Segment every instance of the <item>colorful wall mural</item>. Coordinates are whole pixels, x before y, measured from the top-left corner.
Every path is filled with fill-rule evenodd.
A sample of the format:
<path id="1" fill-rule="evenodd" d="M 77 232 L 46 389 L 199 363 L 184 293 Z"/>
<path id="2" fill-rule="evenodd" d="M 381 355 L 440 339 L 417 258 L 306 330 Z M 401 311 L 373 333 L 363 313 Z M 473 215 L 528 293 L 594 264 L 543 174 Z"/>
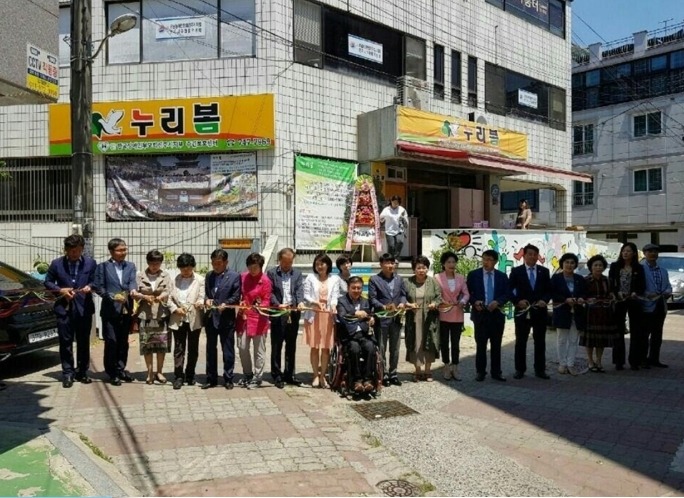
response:
<path id="1" fill-rule="evenodd" d="M 583 261 L 596 254 L 603 254 L 609 261 L 614 259 L 620 246 L 615 244 L 587 240 L 585 232 L 561 231 L 486 229 L 435 229 L 422 231 L 423 253 L 432 259 L 434 253 L 440 253 L 448 249 L 466 257 L 479 259 L 485 250 L 493 249 L 499 253 L 498 269 L 507 273 L 514 267 L 522 264 L 523 248 L 528 244 L 532 244 L 540 248 L 539 263 L 547 267 L 553 272 L 559 268 L 559 259 L 566 252 L 573 252 Z"/>

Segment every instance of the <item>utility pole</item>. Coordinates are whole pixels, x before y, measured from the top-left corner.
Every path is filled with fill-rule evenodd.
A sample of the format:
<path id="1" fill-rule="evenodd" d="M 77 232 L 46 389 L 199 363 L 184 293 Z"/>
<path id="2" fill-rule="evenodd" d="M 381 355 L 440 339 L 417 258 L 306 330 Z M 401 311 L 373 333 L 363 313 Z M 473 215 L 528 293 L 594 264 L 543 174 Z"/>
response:
<path id="1" fill-rule="evenodd" d="M 73 232 L 82 234 L 86 240 L 86 249 L 92 256 L 94 220 L 93 197 L 93 166 L 91 121 L 92 117 L 92 60 L 91 56 L 92 20 L 92 0 L 71 0 L 71 69 L 70 96 L 72 164 L 73 224 Z"/>

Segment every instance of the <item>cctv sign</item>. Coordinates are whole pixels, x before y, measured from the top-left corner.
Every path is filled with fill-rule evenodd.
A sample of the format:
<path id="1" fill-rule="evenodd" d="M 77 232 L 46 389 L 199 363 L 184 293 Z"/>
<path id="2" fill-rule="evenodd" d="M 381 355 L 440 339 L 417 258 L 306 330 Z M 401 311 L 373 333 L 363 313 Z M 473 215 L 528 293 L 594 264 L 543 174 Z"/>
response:
<path id="1" fill-rule="evenodd" d="M 58 60 L 57 56 L 28 43 L 27 46 L 27 88 L 43 95 L 50 97 L 56 101 L 59 96 L 59 85 L 58 81 L 59 73 Z"/>

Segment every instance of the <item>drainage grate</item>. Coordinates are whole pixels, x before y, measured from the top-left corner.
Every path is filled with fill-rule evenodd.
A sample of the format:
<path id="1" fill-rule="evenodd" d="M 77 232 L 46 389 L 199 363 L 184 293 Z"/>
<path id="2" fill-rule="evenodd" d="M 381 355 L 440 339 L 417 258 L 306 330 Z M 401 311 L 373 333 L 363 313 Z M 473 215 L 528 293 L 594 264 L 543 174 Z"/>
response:
<path id="1" fill-rule="evenodd" d="M 378 482 L 376 486 L 383 492 L 385 496 L 396 497 L 415 497 L 422 496 L 418 488 L 409 482 L 404 480 L 386 480 Z"/>
<path id="2" fill-rule="evenodd" d="M 367 420 L 377 420 L 394 417 L 417 414 L 420 413 L 400 402 L 393 400 L 389 401 L 384 401 L 358 404 L 351 407 Z"/>

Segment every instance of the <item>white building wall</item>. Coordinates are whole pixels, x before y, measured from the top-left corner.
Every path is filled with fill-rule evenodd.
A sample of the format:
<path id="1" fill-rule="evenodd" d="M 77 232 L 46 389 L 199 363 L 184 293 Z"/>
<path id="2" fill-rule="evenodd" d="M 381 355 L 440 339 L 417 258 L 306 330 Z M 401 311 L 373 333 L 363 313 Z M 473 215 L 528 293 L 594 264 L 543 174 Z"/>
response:
<path id="1" fill-rule="evenodd" d="M 107 66 L 104 52 L 93 64 L 94 101 L 157 99 L 275 93 L 276 149 L 257 153 L 260 198 L 259 221 L 195 222 L 105 222 L 104 158 L 97 155 L 94 163 L 95 255 L 100 260 L 107 256 L 106 241 L 120 235 L 128 241 L 132 261 L 142 266 L 145 252 L 154 248 L 175 252 L 192 251 L 201 266 L 207 264 L 219 238 L 253 238 L 257 249 L 265 235 L 278 235 L 278 246 L 294 245 L 294 153 L 310 154 L 350 160 L 356 159 L 356 115 L 391 105 L 397 89 L 361 77 L 292 63 L 293 4 L 291 0 L 256 0 L 257 49 L 255 58 L 220 59 Z M 454 2 L 446 0 L 424 0 L 376 2 L 361 0 L 330 0 L 322 3 L 372 20 L 426 40 L 427 78 L 432 89 L 433 42 L 445 46 L 445 102 L 431 100 L 430 111 L 466 118 L 472 112 L 485 117 L 489 124 L 528 133 L 529 162 L 570 170 L 570 131 L 557 131 L 543 124 L 485 113 L 485 60 L 566 89 L 567 120 L 570 116 L 570 4 L 566 5 L 567 35 L 565 40 L 484 2 Z M 0 157 L 44 157 L 48 155 L 47 106 L 20 106 L 0 109 Z M 39 223 L 0 223 L 0 259 L 25 269 L 38 253 L 46 260 L 59 255 L 63 237 L 68 234 L 68 225 L 45 224 L 44 231 Z M 450 54 L 452 49 L 462 53 L 462 94 L 467 97 L 467 59 L 469 54 L 478 58 L 478 109 L 450 103 Z M 93 40 L 104 38 L 106 20 L 103 0 L 93 0 Z M 61 102 L 69 101 L 69 68 L 62 68 L 60 76 Z M 565 197 L 563 210 L 569 211 L 570 196 Z M 546 179 L 530 176 L 531 182 Z M 401 47 L 388 47 L 384 50 L 401 50 Z M 569 187 L 568 181 L 556 182 Z"/>
<path id="2" fill-rule="evenodd" d="M 651 233 L 659 232 L 660 244 L 684 244 L 684 133 L 681 125 L 684 121 L 684 93 L 645 100 L 640 103 L 631 102 L 581 111 L 573 115 L 574 124 L 594 123 L 594 154 L 575 156 L 573 163 L 575 171 L 590 173 L 594 176 L 594 204 L 590 206 L 574 206 L 573 211 L 574 222 L 592 231 L 603 233 L 627 231 L 638 235 L 628 239 L 642 245 L 651 242 Z M 663 167 L 663 190 L 659 192 L 634 192 L 633 170 L 655 167 Z M 663 128 L 661 135 L 633 138 L 633 119 L 635 115 L 659 111 L 663 114 Z M 675 234 L 664 230 L 676 230 Z"/>

